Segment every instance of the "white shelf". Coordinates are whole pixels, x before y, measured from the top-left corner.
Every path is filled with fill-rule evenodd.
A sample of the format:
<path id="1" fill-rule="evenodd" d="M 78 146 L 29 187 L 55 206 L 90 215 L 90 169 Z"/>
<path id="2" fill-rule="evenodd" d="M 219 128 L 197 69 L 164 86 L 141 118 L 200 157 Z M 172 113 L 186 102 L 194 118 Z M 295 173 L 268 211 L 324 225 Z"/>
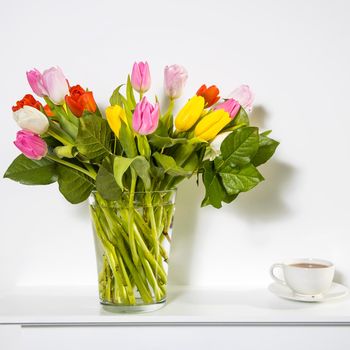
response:
<path id="1" fill-rule="evenodd" d="M 101 325 L 112 324 L 186 324 L 191 323 L 200 324 L 204 323 L 255 324 L 272 324 L 276 323 L 297 324 L 350 324 L 350 297 L 325 303 L 305 303 L 283 300 L 273 295 L 266 289 L 236 290 L 213 290 L 170 286 L 167 306 L 155 312 L 139 314 L 116 314 L 107 311 L 99 304 L 95 287 L 84 287 L 60 288 L 18 287 L 14 292 L 0 293 L 0 324 L 41 325 L 81 325 L 96 324 Z"/>

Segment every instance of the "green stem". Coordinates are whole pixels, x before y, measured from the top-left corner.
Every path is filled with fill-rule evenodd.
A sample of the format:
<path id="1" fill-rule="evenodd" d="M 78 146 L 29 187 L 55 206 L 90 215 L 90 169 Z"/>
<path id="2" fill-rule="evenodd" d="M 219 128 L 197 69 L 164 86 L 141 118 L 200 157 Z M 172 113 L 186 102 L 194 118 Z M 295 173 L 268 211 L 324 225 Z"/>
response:
<path id="1" fill-rule="evenodd" d="M 83 173 L 88 176 L 94 180 L 96 180 L 96 173 L 94 174 L 92 174 L 87 170 L 77 165 L 64 160 L 57 157 L 53 155 L 47 154 L 46 157 L 47 158 L 52 160 L 63 165 L 67 166 L 71 168 L 79 171 Z"/>
<path id="2" fill-rule="evenodd" d="M 49 129 L 46 133 L 53 137 L 57 140 L 61 142 L 64 145 L 69 146 L 73 146 L 73 144 L 62 137 L 54 132 L 54 131 Z"/>
<path id="3" fill-rule="evenodd" d="M 133 260 L 136 266 L 138 266 L 139 261 L 139 257 L 137 252 L 134 233 L 134 198 L 136 183 L 137 177 L 134 169 L 131 169 L 131 183 L 130 187 L 129 204 L 129 215 L 128 222 L 129 242 Z"/>

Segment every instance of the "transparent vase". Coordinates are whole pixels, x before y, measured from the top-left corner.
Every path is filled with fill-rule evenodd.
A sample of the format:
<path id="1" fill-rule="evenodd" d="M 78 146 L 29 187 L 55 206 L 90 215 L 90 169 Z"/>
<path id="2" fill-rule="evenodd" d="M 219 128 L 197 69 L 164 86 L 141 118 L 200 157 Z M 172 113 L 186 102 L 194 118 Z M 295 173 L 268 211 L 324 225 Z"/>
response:
<path id="1" fill-rule="evenodd" d="M 98 274 L 99 296 L 101 304 L 114 306 L 113 310 L 120 312 L 132 312 L 153 311 L 163 306 L 166 301 L 167 293 L 167 283 L 168 261 L 172 232 L 175 203 L 176 190 L 168 190 L 164 191 L 144 192 L 124 192 L 117 200 L 111 201 L 106 200 L 96 191 L 90 195 L 90 210 L 95 241 Z"/>

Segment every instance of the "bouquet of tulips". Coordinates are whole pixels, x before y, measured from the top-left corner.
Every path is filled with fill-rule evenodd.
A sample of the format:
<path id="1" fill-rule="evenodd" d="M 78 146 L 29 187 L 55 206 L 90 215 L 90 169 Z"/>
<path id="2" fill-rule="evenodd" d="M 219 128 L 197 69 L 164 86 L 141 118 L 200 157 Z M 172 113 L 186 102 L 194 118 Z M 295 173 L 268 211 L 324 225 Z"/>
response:
<path id="1" fill-rule="evenodd" d="M 98 263 L 100 296 L 103 303 L 125 305 L 161 303 L 166 297 L 166 266 L 168 255 L 165 243 L 169 242 L 174 208 L 174 190 L 181 181 L 194 175 L 202 178 L 206 192 L 201 206 L 211 205 L 217 208 L 234 200 L 239 194 L 250 190 L 264 179 L 256 168 L 265 162 L 274 154 L 278 142 L 268 137 L 269 131 L 260 133 L 257 127 L 250 126 L 247 112 L 252 108 L 253 96 L 248 86 L 243 85 L 238 88 L 226 99 L 220 99 L 218 87 L 204 85 L 174 114 L 175 103 L 181 94 L 187 79 L 187 71 L 179 65 L 166 66 L 164 72 L 164 88 L 169 102 L 164 110 L 156 96 L 153 103 L 145 96 L 152 83 L 148 63 L 135 63 L 126 83 L 118 86 L 110 98 L 110 104 L 103 115 L 97 106 L 92 92 L 77 85 L 71 85 L 59 68 L 53 67 L 41 73 L 35 69 L 27 72 L 27 79 L 34 93 L 45 101 L 44 105 L 29 94 L 12 107 L 14 118 L 20 128 L 14 143 L 22 153 L 13 162 L 3 176 L 27 185 L 46 185 L 57 181 L 61 193 L 70 203 L 79 203 L 90 197 L 90 206 L 97 247 L 102 256 Z"/>

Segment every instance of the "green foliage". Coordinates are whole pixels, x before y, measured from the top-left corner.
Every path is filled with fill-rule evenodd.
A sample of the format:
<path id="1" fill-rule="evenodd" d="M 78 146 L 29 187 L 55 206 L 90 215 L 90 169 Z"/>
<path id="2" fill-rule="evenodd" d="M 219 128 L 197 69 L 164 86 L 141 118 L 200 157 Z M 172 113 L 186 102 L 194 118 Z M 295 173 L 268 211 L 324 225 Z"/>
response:
<path id="1" fill-rule="evenodd" d="M 104 199 L 109 200 L 117 200 L 121 195 L 121 189 L 117 184 L 113 172 L 114 156 L 107 156 L 103 161 L 101 165 L 97 174 L 96 181 L 96 189 L 101 195 Z"/>
<path id="2" fill-rule="evenodd" d="M 181 167 L 177 165 L 175 160 L 173 157 L 156 152 L 152 155 L 158 164 L 160 166 L 163 168 L 164 172 L 172 176 L 190 176 L 192 171 L 188 171 Z"/>
<path id="3" fill-rule="evenodd" d="M 272 139 L 266 136 L 270 133 L 270 132 L 271 131 L 260 134 L 259 139 L 259 147 L 257 152 L 254 157 L 253 156 L 252 163 L 256 166 L 258 166 L 265 163 L 272 157 L 275 152 L 275 151 L 279 144 L 279 142 Z"/>
<path id="4" fill-rule="evenodd" d="M 5 173 L 3 178 L 8 178 L 10 179 L 26 185 L 45 185 L 53 183 L 57 180 L 57 175 L 56 164 L 52 161 L 44 158 L 40 160 L 32 160 L 21 154 L 13 161 Z"/>
<path id="5" fill-rule="evenodd" d="M 106 120 L 99 117 L 93 114 L 87 114 L 79 119 L 80 123 L 77 137 L 76 141 L 76 145 L 79 152 L 88 159 L 94 162 L 98 162 L 107 156 L 110 152 L 111 130 Z"/>
<path id="6" fill-rule="evenodd" d="M 79 171 L 71 168 L 67 166 L 58 164 L 57 166 L 58 172 L 59 177 L 58 178 L 59 189 L 62 194 L 70 203 L 75 204 L 82 202 L 88 198 L 91 192 L 94 188 L 94 183 L 92 179 L 86 175 Z"/>
<path id="7" fill-rule="evenodd" d="M 130 167 L 131 167 L 142 180 L 144 184 L 145 190 L 149 190 L 151 185 L 150 170 L 150 165 L 146 158 L 142 156 L 137 156 L 133 158 L 128 158 L 119 156 L 115 156 L 113 168 L 114 170 L 114 175 L 116 182 L 123 191 L 125 187 L 123 181 L 124 175 Z"/>

